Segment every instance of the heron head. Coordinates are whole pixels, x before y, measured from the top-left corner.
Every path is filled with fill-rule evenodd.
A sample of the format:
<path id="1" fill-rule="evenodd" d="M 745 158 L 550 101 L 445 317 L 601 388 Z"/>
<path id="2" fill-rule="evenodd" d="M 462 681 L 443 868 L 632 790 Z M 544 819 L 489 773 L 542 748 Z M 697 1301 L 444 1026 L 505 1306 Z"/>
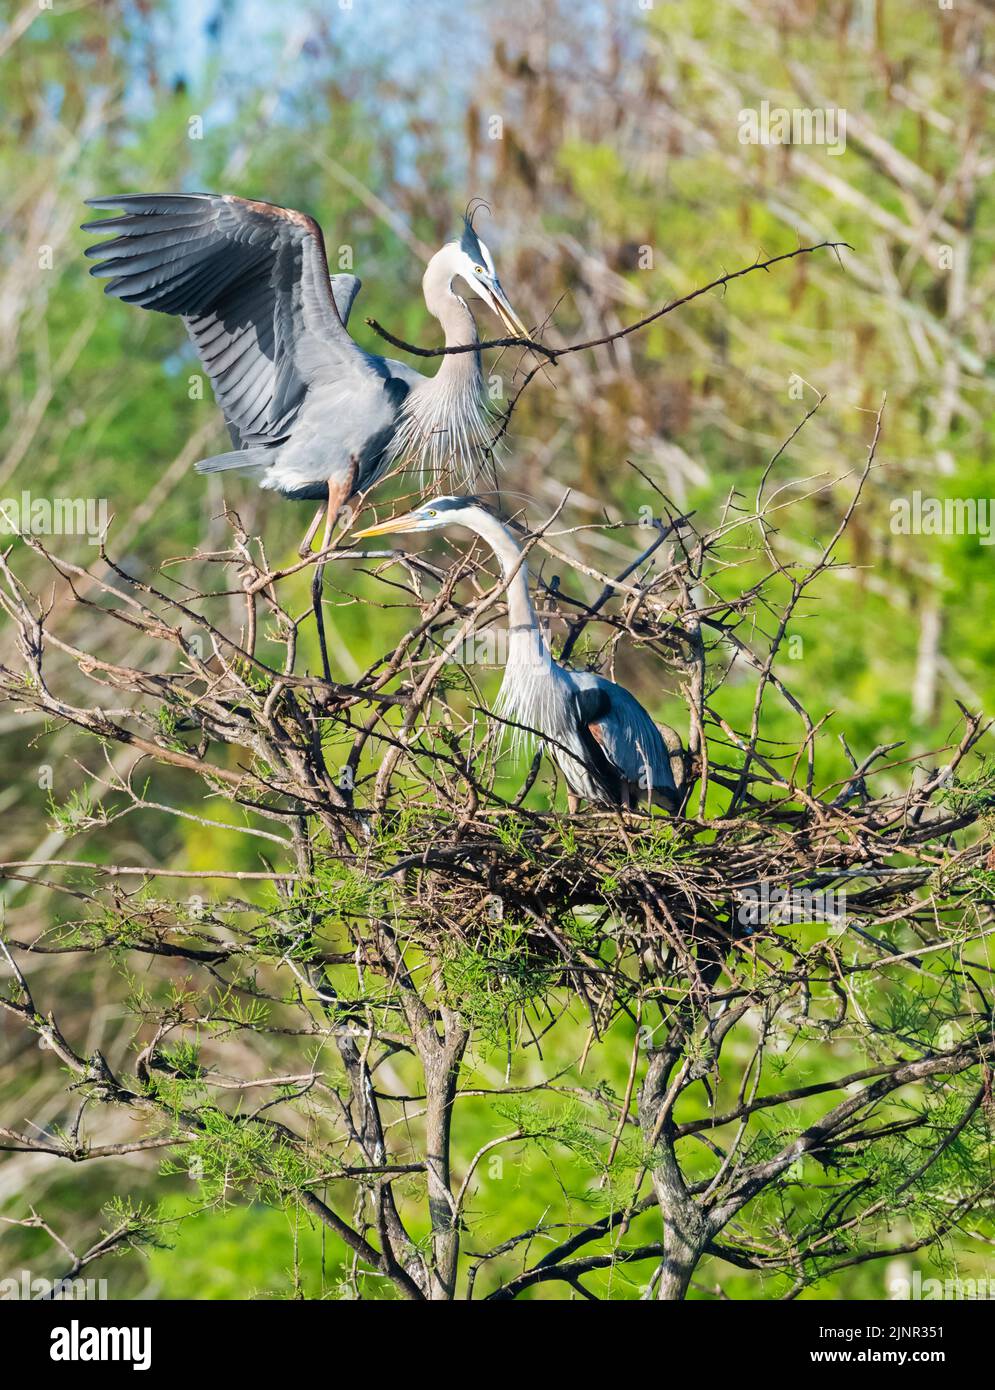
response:
<path id="1" fill-rule="evenodd" d="M 367 538 L 394 533 L 409 533 L 433 530 L 456 524 L 472 526 L 473 518 L 486 509 L 476 498 L 468 497 L 439 496 L 404 514 L 355 533 L 355 539 Z"/>
<path id="2" fill-rule="evenodd" d="M 516 336 L 529 337 L 529 332 L 512 307 L 499 280 L 492 254 L 473 228 L 471 216 L 466 215 L 459 238 L 447 244 L 443 251 L 451 278 L 459 277 L 486 303 L 509 331 Z"/>

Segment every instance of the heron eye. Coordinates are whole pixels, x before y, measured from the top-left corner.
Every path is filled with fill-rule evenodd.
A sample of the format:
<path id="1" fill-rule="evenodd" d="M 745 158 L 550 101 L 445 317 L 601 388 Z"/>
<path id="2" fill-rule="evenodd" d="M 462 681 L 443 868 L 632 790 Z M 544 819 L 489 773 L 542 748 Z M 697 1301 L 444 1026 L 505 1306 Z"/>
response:
<path id="1" fill-rule="evenodd" d="M 431 517 L 435 517 L 437 515 L 436 511 L 432 509 L 427 509 L 422 515 L 427 518 Z"/>
<path id="2" fill-rule="evenodd" d="M 484 267 L 478 265 L 474 267 L 476 273 L 481 275 L 485 274 Z"/>

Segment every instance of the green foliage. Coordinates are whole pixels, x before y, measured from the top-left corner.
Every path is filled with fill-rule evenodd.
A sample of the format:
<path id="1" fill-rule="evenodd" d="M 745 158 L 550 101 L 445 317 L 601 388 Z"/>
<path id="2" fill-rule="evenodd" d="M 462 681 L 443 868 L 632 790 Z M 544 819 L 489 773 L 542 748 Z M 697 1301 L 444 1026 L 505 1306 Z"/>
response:
<path id="1" fill-rule="evenodd" d="M 288 950 L 293 954 L 306 953 L 316 948 L 306 933 L 293 926 L 294 922 L 340 923 L 351 918 L 364 919 L 390 913 L 392 888 L 389 881 L 378 881 L 371 873 L 323 854 L 316 861 L 311 875 L 296 882 L 291 900 L 290 925 L 273 924 L 270 944 L 262 937 L 260 947 L 264 952 L 275 951 L 282 955 Z M 404 830 L 384 834 L 387 845 L 404 840 Z"/>
<path id="2" fill-rule="evenodd" d="M 472 1025 L 481 1042 L 494 1047 L 516 1036 L 528 1009 L 538 1010 L 560 972 L 547 961 L 530 956 L 523 927 L 504 921 L 490 928 L 486 944 L 478 948 L 463 944 L 455 947 L 443 957 L 442 971 L 446 989 L 452 1002 Z"/>
<path id="3" fill-rule="evenodd" d="M 72 789 L 66 799 L 60 806 L 50 793 L 48 807 L 51 825 L 67 836 L 71 836 L 88 824 L 93 816 L 95 808 L 93 787 L 85 786 Z"/>
<path id="4" fill-rule="evenodd" d="M 591 1127 L 591 1114 L 577 1103 L 570 1103 L 551 1111 L 549 1107 L 526 1099 L 498 1102 L 495 1106 L 495 1113 L 510 1123 L 516 1131 L 526 1138 L 544 1155 L 551 1155 L 556 1148 L 565 1149 L 587 1169 L 599 1172 L 604 1169 L 604 1152 L 602 1143 Z"/>
<path id="5" fill-rule="evenodd" d="M 985 811 L 995 806 L 995 755 L 989 754 L 980 760 L 972 775 L 967 778 L 957 780 L 943 791 L 942 796 L 944 803 L 957 811 Z"/>
<path id="6" fill-rule="evenodd" d="M 160 1210 L 147 1203 L 137 1202 L 128 1197 L 116 1196 L 104 1208 L 106 1224 L 101 1231 L 102 1236 L 124 1236 L 115 1247 L 115 1253 L 123 1254 L 127 1249 L 144 1251 L 169 1248 L 162 1227 Z"/>
<path id="7" fill-rule="evenodd" d="M 276 1129 L 249 1123 L 240 1115 L 229 1115 L 212 1106 L 202 1106 L 197 1110 L 198 1134 L 162 1166 L 165 1174 L 185 1173 L 196 1178 L 202 1202 L 223 1208 L 236 1201 L 256 1200 L 276 1206 L 285 1205 L 319 1175 L 320 1169 L 310 1162 Z"/>

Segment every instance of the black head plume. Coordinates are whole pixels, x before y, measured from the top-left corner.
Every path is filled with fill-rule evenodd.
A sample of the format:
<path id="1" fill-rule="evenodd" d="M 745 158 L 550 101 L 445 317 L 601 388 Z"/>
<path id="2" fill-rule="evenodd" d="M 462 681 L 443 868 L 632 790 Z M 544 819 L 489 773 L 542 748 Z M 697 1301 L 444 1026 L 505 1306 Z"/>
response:
<path id="1" fill-rule="evenodd" d="M 468 203 L 463 220 L 463 228 L 460 240 L 461 248 L 476 262 L 489 267 L 489 259 L 474 227 L 474 218 L 481 208 L 485 208 L 490 212 L 490 207 L 483 199 L 475 198 Z"/>

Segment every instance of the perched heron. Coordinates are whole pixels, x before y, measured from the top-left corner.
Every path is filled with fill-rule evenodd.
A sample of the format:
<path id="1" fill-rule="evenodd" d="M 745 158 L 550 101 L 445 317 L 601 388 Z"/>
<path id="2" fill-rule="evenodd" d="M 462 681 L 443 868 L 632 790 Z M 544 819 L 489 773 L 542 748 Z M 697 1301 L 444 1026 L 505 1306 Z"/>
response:
<path id="1" fill-rule="evenodd" d="M 394 463 L 414 464 L 425 473 L 471 477 L 487 456 L 490 434 L 479 351 L 446 354 L 434 376 L 426 378 L 406 364 L 363 351 L 346 330 L 360 280 L 350 273 L 330 276 L 320 225 L 301 212 L 235 196 L 199 193 L 130 195 L 87 200 L 94 209 L 122 209 L 122 215 L 83 224 L 85 232 L 114 232 L 112 239 L 88 247 L 85 255 L 101 258 L 90 273 L 111 278 L 105 292 L 135 305 L 181 317 L 206 369 L 229 428 L 234 450 L 196 463 L 202 473 L 241 468 L 253 474 L 261 486 L 293 499 L 324 500 L 325 531 L 321 551 L 327 551 L 336 519 L 350 498 L 369 489 Z M 479 341 L 473 313 L 453 285 L 458 278 L 479 296 L 515 335 L 529 336 L 500 285 L 493 258 L 466 216 L 459 237 L 445 244 L 430 260 L 421 281 L 426 305 L 443 326 L 446 347 L 471 346 Z M 321 568 L 315 574 L 315 608 L 328 676 L 320 617 Z M 318 512 L 300 551 L 307 554 L 322 517 Z"/>
<path id="2" fill-rule="evenodd" d="M 475 497 L 438 497 L 401 516 L 354 533 L 357 539 L 462 525 L 486 541 L 497 558 L 506 587 L 509 638 L 507 662 L 496 711 L 522 734 L 540 736 L 566 779 L 571 811 L 576 809 L 578 798 L 626 808 L 644 797 L 675 812 L 681 802 L 671 760 L 680 765 L 679 739 L 672 729 L 666 732 L 676 745 L 669 747 L 648 713 L 626 689 L 596 673 L 568 670 L 553 660 L 530 598 L 525 556 L 510 530 Z"/>

